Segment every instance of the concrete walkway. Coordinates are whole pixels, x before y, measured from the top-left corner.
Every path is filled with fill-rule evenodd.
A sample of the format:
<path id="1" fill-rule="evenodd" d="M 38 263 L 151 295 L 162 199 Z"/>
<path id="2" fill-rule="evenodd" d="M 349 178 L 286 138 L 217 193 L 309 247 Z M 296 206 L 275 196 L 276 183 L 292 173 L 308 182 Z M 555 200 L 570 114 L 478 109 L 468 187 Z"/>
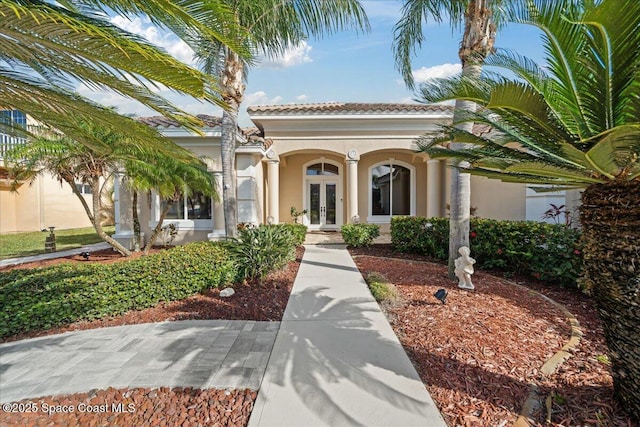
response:
<path id="1" fill-rule="evenodd" d="M 249 424 L 250 427 L 317 426 L 445 426 L 444 421 L 381 310 L 371 295 L 362 277 L 344 246 L 332 245 L 306 246 L 306 251 L 285 312 Z"/>
<path id="2" fill-rule="evenodd" d="M 0 403 L 36 397 L 83 392 L 95 389 L 134 387 L 187 386 L 199 388 L 259 388 L 280 322 L 231 321 L 225 320 L 192 320 L 113 327 L 87 330 L 0 344 Z"/>
<path id="3" fill-rule="evenodd" d="M 30 256 L 0 260 L 0 267 L 16 265 L 36 261 L 52 259 L 66 257 L 76 255 L 86 251 L 91 252 L 110 248 L 111 247 L 108 243 L 102 242 L 100 243 L 86 245 L 79 248 L 54 252 Z"/>

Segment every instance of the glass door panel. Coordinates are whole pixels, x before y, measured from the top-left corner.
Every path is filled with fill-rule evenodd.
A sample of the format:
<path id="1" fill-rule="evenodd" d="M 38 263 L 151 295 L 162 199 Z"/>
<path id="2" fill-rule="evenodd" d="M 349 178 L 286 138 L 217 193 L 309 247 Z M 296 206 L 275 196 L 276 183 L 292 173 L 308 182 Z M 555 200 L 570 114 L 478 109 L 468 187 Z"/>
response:
<path id="1" fill-rule="evenodd" d="M 324 206 L 325 204 L 325 225 L 336 225 L 336 183 L 325 183 Z"/>
<path id="2" fill-rule="evenodd" d="M 321 187 L 320 183 L 309 183 L 309 212 L 310 224 L 316 225 L 320 225 L 321 211 Z"/>

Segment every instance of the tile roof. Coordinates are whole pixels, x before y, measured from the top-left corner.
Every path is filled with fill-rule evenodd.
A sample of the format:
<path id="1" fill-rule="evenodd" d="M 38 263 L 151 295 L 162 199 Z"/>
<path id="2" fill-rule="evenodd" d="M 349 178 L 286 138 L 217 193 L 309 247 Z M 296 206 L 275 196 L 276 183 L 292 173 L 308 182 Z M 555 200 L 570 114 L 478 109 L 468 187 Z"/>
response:
<path id="1" fill-rule="evenodd" d="M 137 120 L 148 125 L 152 127 L 156 127 L 170 128 L 168 127 L 180 128 L 181 126 L 177 121 L 167 118 L 163 116 L 151 116 L 149 117 L 138 117 Z M 221 125 L 221 117 L 200 114 L 196 117 L 203 122 L 205 127 L 213 127 Z"/>
<path id="2" fill-rule="evenodd" d="M 311 114 L 315 115 L 320 114 L 347 113 L 413 113 L 436 112 L 452 112 L 454 107 L 447 105 L 433 105 L 419 104 L 397 103 L 348 103 L 330 102 L 332 103 L 298 104 L 264 105 L 250 106 L 247 109 L 249 114 L 263 113 L 288 114 Z"/>
<path id="3" fill-rule="evenodd" d="M 179 122 L 162 116 L 150 116 L 148 117 L 138 117 L 137 120 L 149 126 L 157 128 L 180 128 L 181 126 Z M 238 128 L 243 136 L 247 139 L 247 142 L 262 142 L 262 133 L 257 127 L 250 127 L 248 128 Z M 222 117 L 200 114 L 195 116 L 204 123 L 204 127 L 214 127 L 221 126 L 222 122 Z"/>

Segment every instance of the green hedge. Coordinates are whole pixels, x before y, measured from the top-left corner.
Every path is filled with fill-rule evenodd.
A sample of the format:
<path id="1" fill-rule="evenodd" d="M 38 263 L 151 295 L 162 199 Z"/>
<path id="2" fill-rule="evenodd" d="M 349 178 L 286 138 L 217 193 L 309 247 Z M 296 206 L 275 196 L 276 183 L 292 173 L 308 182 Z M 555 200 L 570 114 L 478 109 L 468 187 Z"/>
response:
<path id="1" fill-rule="evenodd" d="M 62 264 L 45 268 L 0 272 L 0 336 L 4 337 L 32 330 L 49 328 L 82 320 L 90 320 L 119 315 L 128 311 L 151 307 L 160 302 L 184 299 L 196 293 L 232 282 L 236 275 L 236 266 L 231 260 L 226 249 L 219 244 L 207 242 L 196 242 L 134 260 L 111 264 Z"/>
<path id="2" fill-rule="evenodd" d="M 354 247 L 370 246 L 375 238 L 379 236 L 379 226 L 375 224 L 346 224 L 341 227 L 341 231 L 343 239 L 347 245 Z"/>
<path id="3" fill-rule="evenodd" d="M 580 241 L 580 231 L 560 225 L 528 221 L 502 221 L 472 218 L 470 222 L 470 242 L 471 256 L 476 259 L 478 267 L 489 268 L 497 268 L 509 272 L 532 275 L 543 280 L 574 287 L 581 270 L 582 260 Z M 391 236 L 393 246 L 397 251 L 424 254 L 443 260 L 448 258 L 449 221 L 445 218 L 393 217 L 391 224 Z"/>

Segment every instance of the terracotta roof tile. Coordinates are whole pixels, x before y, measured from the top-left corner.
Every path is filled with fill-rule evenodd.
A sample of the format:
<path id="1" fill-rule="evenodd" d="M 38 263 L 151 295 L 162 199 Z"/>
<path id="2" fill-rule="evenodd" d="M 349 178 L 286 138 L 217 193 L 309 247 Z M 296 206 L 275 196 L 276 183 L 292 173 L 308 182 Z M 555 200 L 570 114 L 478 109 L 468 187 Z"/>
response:
<path id="1" fill-rule="evenodd" d="M 178 128 L 182 126 L 177 121 L 161 116 L 150 116 L 148 117 L 138 117 L 137 120 L 152 127 L 159 128 Z M 264 143 L 262 136 L 262 132 L 256 127 L 249 127 L 247 128 L 238 128 L 243 136 L 247 139 L 247 142 Z M 202 121 L 205 127 L 214 127 L 221 126 L 222 121 L 221 117 L 200 114 L 195 116 Z"/>
<path id="2" fill-rule="evenodd" d="M 167 118 L 163 116 L 151 116 L 149 117 L 138 117 L 137 120 L 150 126 L 155 127 L 160 127 L 167 128 L 172 127 L 177 128 L 181 127 L 178 121 Z M 201 114 L 196 116 L 199 119 L 204 123 L 205 127 L 213 127 L 221 125 L 221 118 L 219 117 Z"/>
<path id="3" fill-rule="evenodd" d="M 397 103 L 345 103 L 333 102 L 332 103 L 298 104 L 266 105 L 249 106 L 247 110 L 249 114 L 266 113 L 285 114 L 315 114 L 352 113 L 395 113 L 400 112 L 411 113 L 434 112 L 452 112 L 452 107 L 448 105 L 433 105 L 419 104 Z"/>

